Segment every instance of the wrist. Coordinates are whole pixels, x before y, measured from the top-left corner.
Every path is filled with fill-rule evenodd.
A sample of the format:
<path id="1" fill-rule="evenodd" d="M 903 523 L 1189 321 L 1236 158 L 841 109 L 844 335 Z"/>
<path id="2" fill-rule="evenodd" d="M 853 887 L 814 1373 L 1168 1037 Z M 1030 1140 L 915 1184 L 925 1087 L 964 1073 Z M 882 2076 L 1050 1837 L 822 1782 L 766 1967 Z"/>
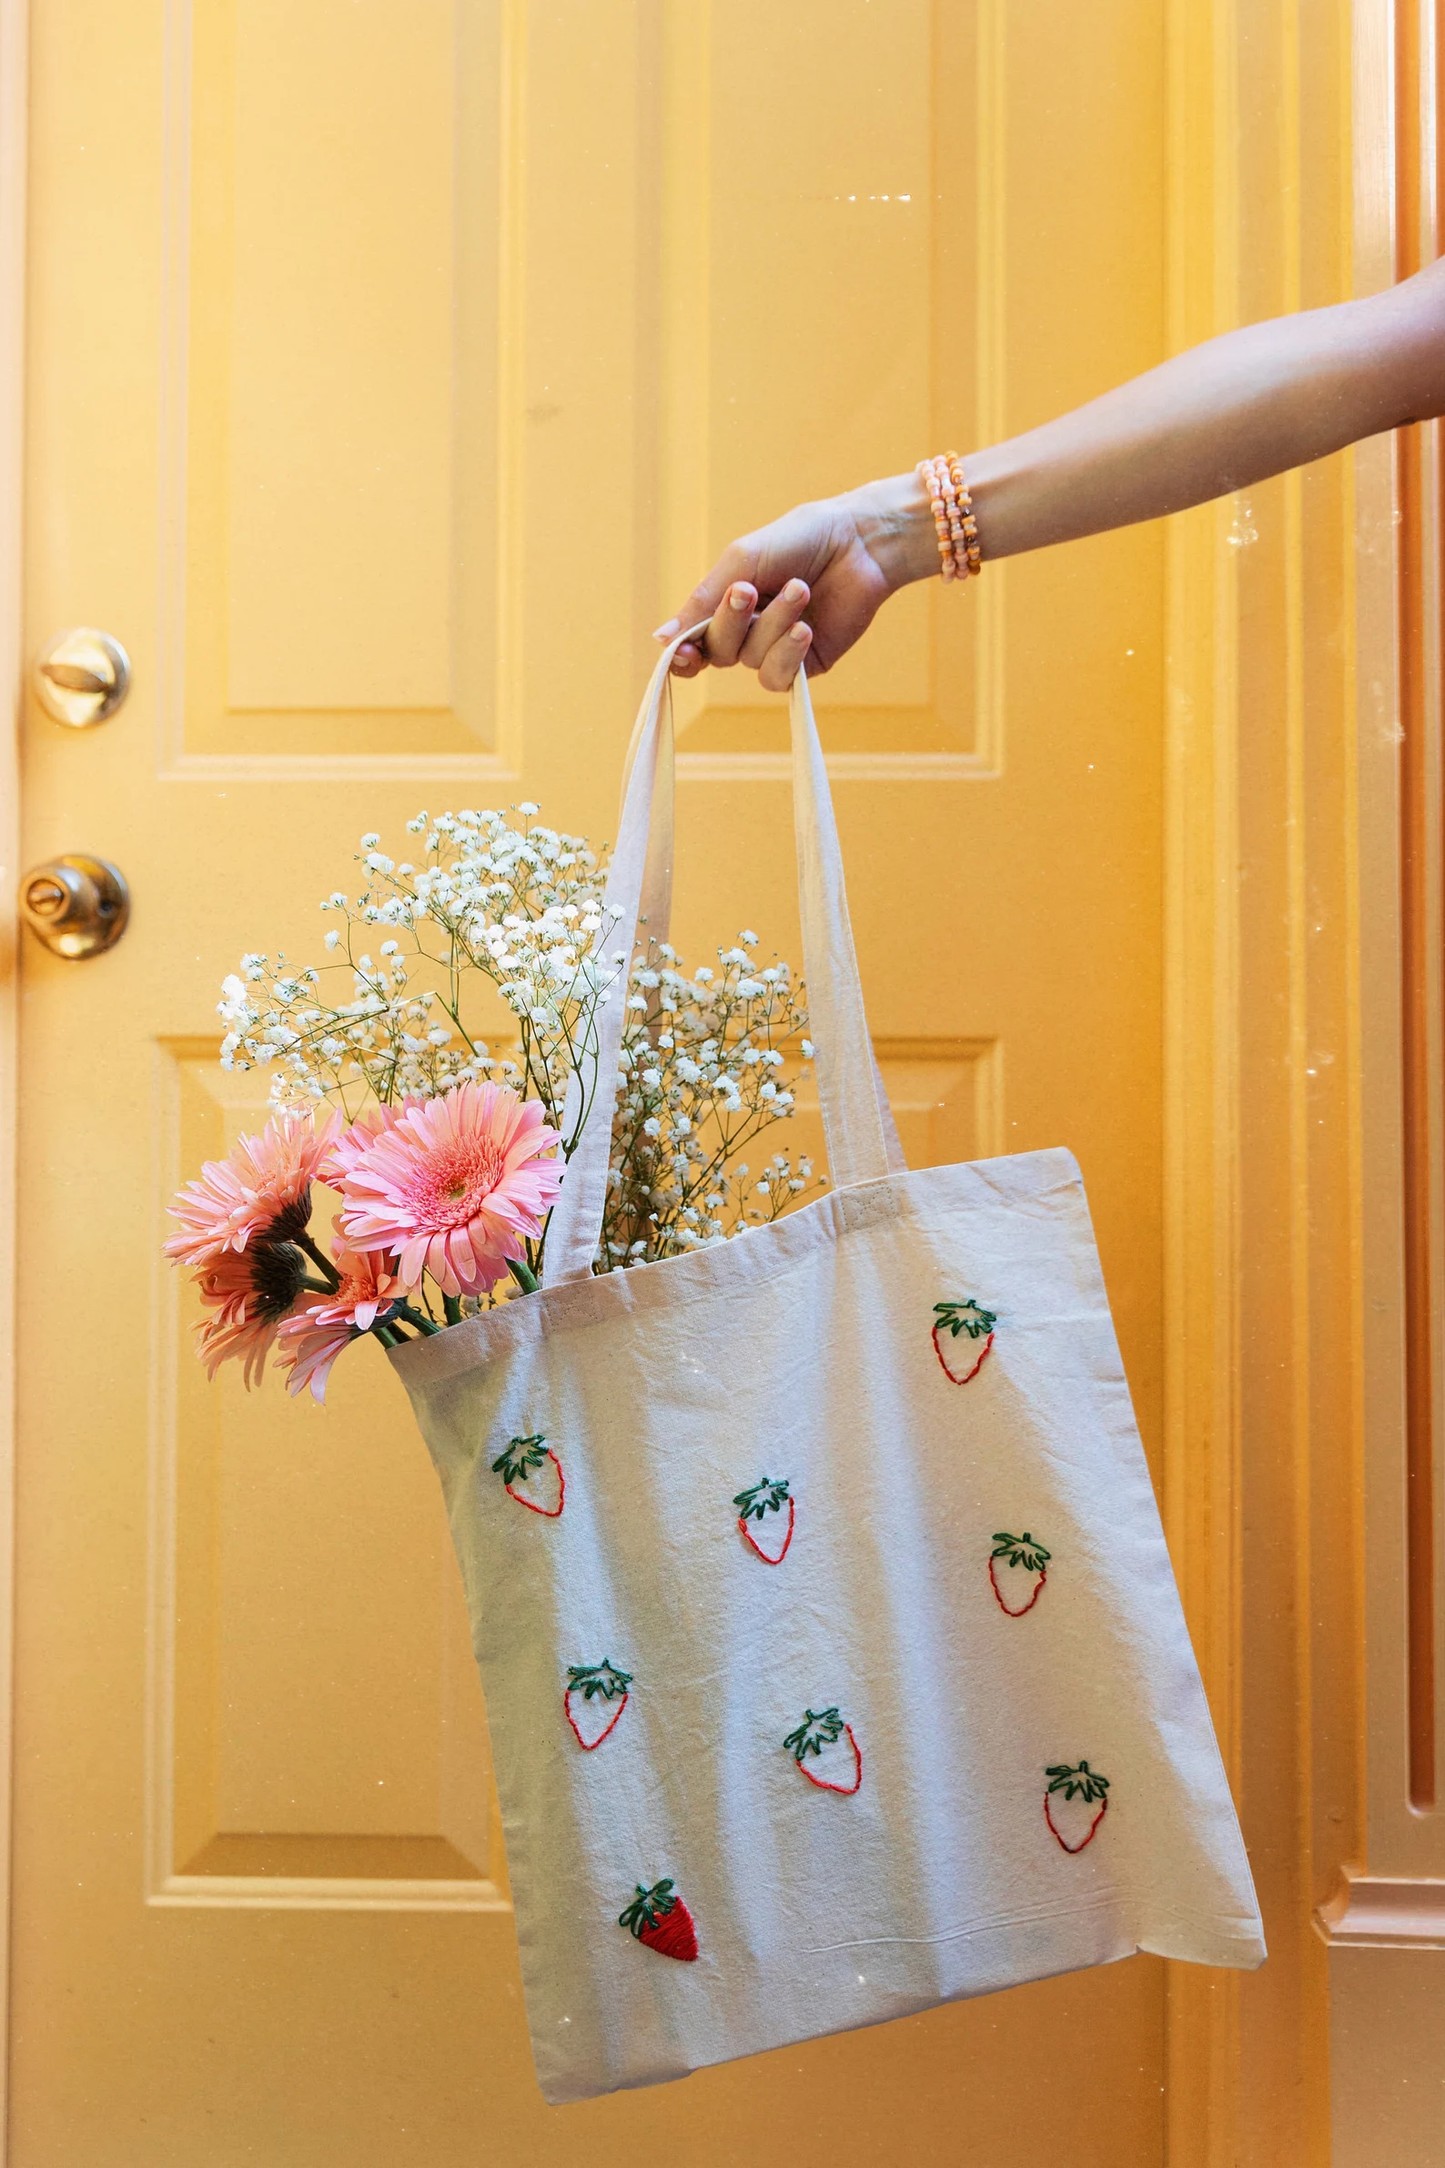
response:
<path id="1" fill-rule="evenodd" d="M 914 581 L 938 576 L 940 569 L 938 546 L 928 497 L 916 470 L 860 486 L 845 498 L 860 539 L 894 593 Z"/>

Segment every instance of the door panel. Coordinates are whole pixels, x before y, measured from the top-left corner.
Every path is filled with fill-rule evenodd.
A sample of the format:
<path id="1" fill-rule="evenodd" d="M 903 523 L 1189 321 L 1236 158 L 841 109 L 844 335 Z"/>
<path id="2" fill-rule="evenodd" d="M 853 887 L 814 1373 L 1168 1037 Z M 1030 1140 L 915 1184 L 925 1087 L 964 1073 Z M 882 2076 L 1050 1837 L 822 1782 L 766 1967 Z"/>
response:
<path id="1" fill-rule="evenodd" d="M 200 1375 L 184 1290 L 155 1261 L 169 1191 L 257 1117 L 265 1083 L 215 1066 L 217 982 L 247 948 L 316 953 L 319 897 L 349 877 L 356 837 L 428 807 L 537 799 L 555 822 L 606 838 L 651 628 L 733 530 L 792 499 L 1036 421 L 1158 357 L 1162 340 L 1163 33 L 1149 0 L 1101 0 L 1086 18 L 1052 0 L 804 0 L 790 9 L 684 0 L 34 0 L 30 646 L 70 621 L 106 625 L 133 653 L 136 691 L 112 724 L 86 734 L 27 719 L 27 851 L 103 850 L 133 882 L 133 927 L 112 955 L 78 966 L 26 949 L 13 2160 L 22 2168 L 212 2163 L 767 2163 L 813 2143 L 840 2167 L 982 2157 L 1141 2165 L 1161 2158 L 1162 1968 L 1147 1958 L 708 2073 L 677 2088 L 548 2112 L 531 2076 L 481 1704 L 439 1496 L 402 1393 L 369 1347 L 338 1372 L 327 1413 Z M 878 1049 L 914 1163 L 1067 1141 L 1082 1158 L 1147 1444 L 1159 1434 L 1162 542 L 1145 532 L 990 570 L 968 595 L 915 590 L 819 691 Z M 706 679 L 682 703 L 678 943 L 695 962 L 745 924 L 797 957 L 781 708 L 738 677 Z"/>
<path id="2" fill-rule="evenodd" d="M 408 1423 L 380 1348 L 366 1344 L 353 1371 L 339 1370 L 327 1399 L 331 1419 L 314 1420 L 226 1374 L 211 1388 L 189 1347 L 199 1301 L 168 1274 L 162 1286 L 170 1351 L 153 1456 L 151 1538 L 157 1574 L 150 1640 L 157 1685 L 152 1707 L 151 1824 L 161 1848 L 150 1862 L 150 1893 L 178 1901 L 221 1896 L 256 1897 L 247 1877 L 265 1877 L 270 1898 L 303 1905 L 338 1900 L 337 1878 L 371 1903 L 448 1902 L 478 1908 L 504 1903 L 491 1877 L 505 1874 L 492 1800 L 485 1726 L 455 1565 L 425 1457 L 396 1449 Z M 212 1041 L 164 1047 L 159 1087 L 166 1189 L 265 1119 L 266 1078 L 222 1071 Z M 317 1217 L 327 1226 L 339 1200 L 318 1193 Z"/>

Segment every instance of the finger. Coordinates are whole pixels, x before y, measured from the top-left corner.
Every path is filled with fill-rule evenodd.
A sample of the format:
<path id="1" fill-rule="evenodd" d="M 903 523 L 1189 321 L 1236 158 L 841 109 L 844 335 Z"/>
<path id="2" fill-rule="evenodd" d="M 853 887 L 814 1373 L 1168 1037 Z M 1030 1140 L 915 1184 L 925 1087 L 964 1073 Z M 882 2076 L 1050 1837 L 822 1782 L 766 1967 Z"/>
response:
<path id="1" fill-rule="evenodd" d="M 800 618 L 810 599 L 810 588 L 801 578 L 792 578 L 754 620 L 741 647 L 740 659 L 748 667 L 759 669 L 765 657 Z"/>
<path id="2" fill-rule="evenodd" d="M 706 665 L 707 659 L 695 644 L 686 643 L 678 649 L 671 665 L 671 674 L 684 678 L 689 678 L 698 674 Z"/>
<path id="3" fill-rule="evenodd" d="M 735 581 L 729 587 L 708 625 L 703 644 L 707 662 L 719 667 L 729 667 L 735 664 L 748 634 L 758 597 L 757 589 L 748 581 Z"/>
<path id="4" fill-rule="evenodd" d="M 812 629 L 805 623 L 795 623 L 774 645 L 763 659 L 758 671 L 759 682 L 767 691 L 780 692 L 789 689 L 806 657 L 812 640 Z"/>
<path id="5" fill-rule="evenodd" d="M 679 613 L 657 628 L 653 637 L 663 644 L 676 637 L 681 630 L 711 617 L 723 601 L 728 588 L 734 579 L 747 577 L 750 569 L 739 546 L 735 544 L 729 547 L 711 570 L 692 592 Z"/>

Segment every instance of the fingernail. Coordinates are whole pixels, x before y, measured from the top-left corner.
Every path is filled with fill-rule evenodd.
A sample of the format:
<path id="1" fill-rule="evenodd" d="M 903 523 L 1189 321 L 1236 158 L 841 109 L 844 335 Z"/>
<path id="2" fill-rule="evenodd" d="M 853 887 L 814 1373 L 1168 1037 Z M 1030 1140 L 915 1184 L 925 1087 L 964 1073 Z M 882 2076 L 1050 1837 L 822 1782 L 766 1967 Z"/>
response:
<path id="1" fill-rule="evenodd" d="M 751 610 L 753 599 L 752 591 L 739 583 L 729 589 L 729 606 L 739 612 Z"/>
<path id="2" fill-rule="evenodd" d="M 805 645 L 811 640 L 811 630 L 806 624 L 800 623 L 792 627 L 789 636 L 796 644 Z"/>
<path id="3" fill-rule="evenodd" d="M 679 618 L 673 617 L 658 627 L 652 636 L 657 641 L 664 642 L 675 636 L 681 628 Z"/>
<path id="4" fill-rule="evenodd" d="M 806 593 L 805 583 L 799 579 L 794 578 L 787 583 L 783 595 L 783 599 L 788 602 L 795 601 Z"/>

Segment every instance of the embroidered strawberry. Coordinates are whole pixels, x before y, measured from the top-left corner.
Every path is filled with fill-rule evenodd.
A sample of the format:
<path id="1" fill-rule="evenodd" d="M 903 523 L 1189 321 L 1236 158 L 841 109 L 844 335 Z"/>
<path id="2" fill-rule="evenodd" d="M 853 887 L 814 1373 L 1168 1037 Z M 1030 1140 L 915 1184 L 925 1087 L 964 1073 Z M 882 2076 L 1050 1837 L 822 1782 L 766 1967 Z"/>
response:
<path id="1" fill-rule="evenodd" d="M 568 1684 L 564 1696 L 564 1706 L 568 1722 L 584 1751 L 594 1750 L 611 1734 L 627 1705 L 632 1676 L 612 1666 L 608 1658 L 598 1666 L 568 1666 Z"/>
<path id="2" fill-rule="evenodd" d="M 699 1954 L 694 1921 L 685 1903 L 677 1893 L 671 1878 L 665 1878 L 649 1889 L 637 1884 L 635 1897 L 619 1917 L 619 1925 L 627 1928 L 639 1942 L 665 1956 L 688 1962 L 696 1960 Z"/>
<path id="3" fill-rule="evenodd" d="M 561 1465 L 541 1433 L 525 1437 L 514 1437 L 491 1465 L 493 1472 L 501 1474 L 508 1494 L 520 1504 L 545 1517 L 557 1517 L 562 1513 L 565 1497 L 565 1481 Z M 531 1484 L 534 1476 L 540 1476 L 530 1496 L 517 1486 Z"/>
<path id="4" fill-rule="evenodd" d="M 1033 1608 L 1046 1582 L 1046 1567 L 1051 1554 L 1026 1530 L 1018 1537 L 1006 1532 L 995 1532 L 989 1563 L 989 1574 L 995 1596 L 1002 1609 L 1012 1617 L 1021 1616 Z M 1006 1562 L 1001 1582 L 998 1568 L 1001 1561 Z"/>
<path id="5" fill-rule="evenodd" d="M 963 1301 L 936 1302 L 932 1340 L 940 1365 L 953 1383 L 968 1383 L 978 1372 L 992 1347 L 997 1318 L 971 1297 Z"/>
<path id="6" fill-rule="evenodd" d="M 739 1508 L 738 1528 L 751 1548 L 763 1561 L 773 1566 L 781 1563 L 791 1543 L 795 1522 L 795 1502 L 789 1492 L 788 1479 L 774 1480 L 764 1476 L 759 1483 L 735 1497 L 732 1502 Z M 785 1502 L 787 1506 L 786 1528 L 780 1522 L 770 1524 L 764 1538 L 763 1524 L 769 1514 L 780 1514 Z M 756 1532 L 749 1528 L 750 1519 L 759 1525 Z"/>
<path id="7" fill-rule="evenodd" d="M 1086 1760 L 1076 1766 L 1054 1765 L 1045 1770 L 1049 1781 L 1044 1800 L 1045 1818 L 1055 1838 L 1067 1853 L 1076 1854 L 1091 1842 L 1107 1809 L 1109 1779 L 1091 1770 Z"/>
<path id="8" fill-rule="evenodd" d="M 861 1753 L 851 1728 L 834 1705 L 819 1713 L 808 1709 L 802 1723 L 782 1741 L 807 1779 L 817 1787 L 850 1796 L 860 1790 L 862 1771 Z M 810 1768 L 806 1757 L 814 1756 L 814 1766 Z"/>

